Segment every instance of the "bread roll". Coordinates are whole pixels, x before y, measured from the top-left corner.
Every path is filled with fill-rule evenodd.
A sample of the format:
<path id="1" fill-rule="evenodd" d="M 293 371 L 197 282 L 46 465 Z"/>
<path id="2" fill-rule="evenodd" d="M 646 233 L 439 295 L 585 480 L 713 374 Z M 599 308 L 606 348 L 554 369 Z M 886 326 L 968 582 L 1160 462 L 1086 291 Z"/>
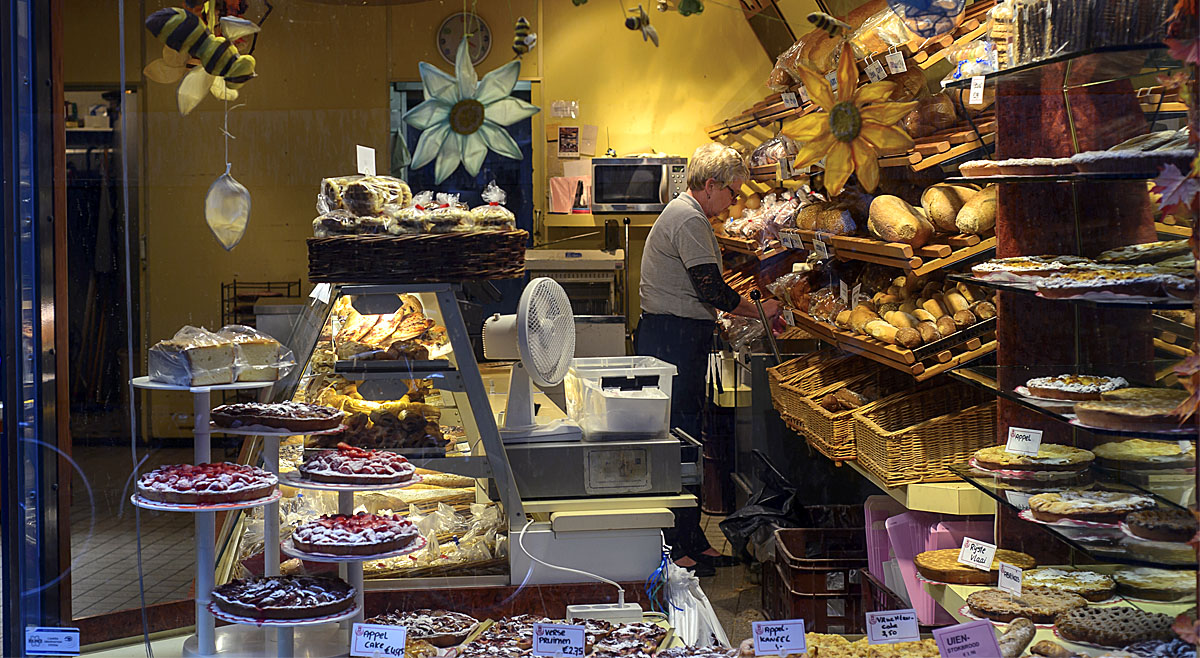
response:
<path id="1" fill-rule="evenodd" d="M 953 318 L 949 316 L 941 316 L 936 322 L 936 327 L 939 334 L 943 337 L 950 336 L 958 331 L 958 327 Z"/>
<path id="2" fill-rule="evenodd" d="M 844 409 L 851 409 L 860 407 L 869 401 L 866 397 L 848 388 L 843 388 L 833 394 L 841 404 Z"/>
<path id="3" fill-rule="evenodd" d="M 907 313 L 915 315 L 915 312 L 918 308 L 917 299 L 910 298 L 901 303 L 898 310 Z"/>
<path id="4" fill-rule="evenodd" d="M 826 410 L 830 412 L 834 412 L 841 411 L 841 402 L 834 394 L 827 394 L 819 401 L 819 405 Z"/>
<path id="5" fill-rule="evenodd" d="M 928 299 L 941 292 L 943 288 L 941 283 L 936 281 L 929 281 L 923 287 L 921 296 Z"/>
<path id="6" fill-rule="evenodd" d="M 997 203 L 997 189 L 995 185 L 989 185 L 971 197 L 959 211 L 955 221 L 957 229 L 963 233 L 976 234 L 986 233 L 991 230 L 995 224 Z"/>
<path id="7" fill-rule="evenodd" d="M 995 307 L 990 301 L 982 301 L 972 306 L 972 312 L 981 320 L 992 318 L 996 316 L 997 312 Z"/>
<path id="8" fill-rule="evenodd" d="M 937 318 L 940 317 L 935 315 L 923 308 L 919 308 L 914 310 L 911 314 L 919 321 L 936 322 Z"/>
<path id="9" fill-rule="evenodd" d="M 934 227 L 923 214 L 899 197 L 888 195 L 882 195 L 875 198 L 870 205 L 868 228 L 872 235 L 887 242 L 901 242 L 917 247 L 924 246 L 933 235 Z"/>
<path id="10" fill-rule="evenodd" d="M 906 60 L 907 70 L 901 73 L 887 76 L 887 80 L 894 82 L 896 86 L 892 94 L 891 101 L 910 101 L 918 98 L 926 91 L 927 83 L 923 69 L 910 60 Z"/>
<path id="11" fill-rule="evenodd" d="M 973 288 L 965 283 L 959 282 L 956 286 L 957 291 L 969 302 L 973 304 L 981 300 L 981 299 Z"/>
<path id="12" fill-rule="evenodd" d="M 944 184 L 936 184 L 926 189 L 921 198 L 921 204 L 929 220 L 940 230 L 946 232 L 957 233 L 956 218 L 963 205 L 979 190 L 966 185 Z"/>
<path id="13" fill-rule="evenodd" d="M 845 329 L 849 329 L 852 312 L 851 310 L 843 310 L 838 313 L 835 319 L 835 325 L 840 328 Z"/>
<path id="14" fill-rule="evenodd" d="M 917 329 L 924 343 L 929 343 L 939 339 L 942 337 L 934 323 L 929 321 L 923 321 L 918 324 Z"/>
<path id="15" fill-rule="evenodd" d="M 888 322 L 898 328 L 915 328 L 919 323 L 918 319 L 911 315 L 897 311 L 894 311 L 889 313 L 885 313 L 883 317 Z"/>
<path id="16" fill-rule="evenodd" d="M 956 312 L 970 309 L 970 304 L 963 295 L 956 291 L 944 293 L 944 301 L 949 312 Z"/>
<path id="17" fill-rule="evenodd" d="M 879 313 L 886 317 L 888 313 L 897 311 L 900 305 L 898 303 L 890 302 L 879 305 Z"/>
<path id="18" fill-rule="evenodd" d="M 935 318 L 940 318 L 949 314 L 941 303 L 936 299 L 928 299 L 923 303 L 922 307 Z"/>
<path id="19" fill-rule="evenodd" d="M 898 328 L 895 335 L 896 342 L 902 346 L 910 349 L 918 347 L 922 344 L 922 339 L 920 334 L 915 328 Z"/>
<path id="20" fill-rule="evenodd" d="M 965 328 L 971 326 L 977 322 L 975 315 L 968 310 L 961 310 L 953 314 L 953 321 L 958 328 Z"/>
<path id="21" fill-rule="evenodd" d="M 865 326 L 870 322 L 882 319 L 876 313 L 865 305 L 861 305 L 853 309 L 849 322 L 850 327 L 857 333 L 865 333 Z"/>
<path id="22" fill-rule="evenodd" d="M 866 333 L 876 339 L 891 344 L 897 344 L 897 333 L 898 329 L 885 321 L 881 320 L 875 320 L 866 324 L 864 328 Z"/>

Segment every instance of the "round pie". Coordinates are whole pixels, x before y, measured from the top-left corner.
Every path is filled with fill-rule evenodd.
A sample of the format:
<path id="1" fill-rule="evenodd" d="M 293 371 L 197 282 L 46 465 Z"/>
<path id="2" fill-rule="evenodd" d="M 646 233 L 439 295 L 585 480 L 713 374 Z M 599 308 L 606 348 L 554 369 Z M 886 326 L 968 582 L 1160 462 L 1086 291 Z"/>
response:
<path id="1" fill-rule="evenodd" d="M 1173 619 L 1170 615 L 1146 612 L 1132 607 L 1085 607 L 1066 612 L 1056 617 L 1055 624 L 1060 634 L 1064 639 L 1111 647 L 1124 647 L 1135 642 L 1170 639 L 1175 635 L 1171 629 Z"/>
<path id="2" fill-rule="evenodd" d="M 1093 453 L 1087 450 L 1056 444 L 1041 444 L 1036 457 L 1007 452 L 1005 445 L 990 446 L 974 452 L 975 463 L 982 468 L 992 470 L 1064 471 L 1082 471 L 1088 469 L 1094 458 Z"/>
<path id="3" fill-rule="evenodd" d="M 1130 533 L 1141 538 L 1155 541 L 1174 542 L 1186 542 L 1196 535 L 1197 528 L 1197 520 L 1191 512 L 1179 509 L 1154 509 L 1130 513 L 1125 518 L 1125 523 Z"/>
<path id="4" fill-rule="evenodd" d="M 1117 523 L 1129 512 L 1155 508 L 1156 504 L 1153 499 L 1146 496 L 1122 492 L 1102 491 L 1069 491 L 1036 494 L 1029 499 L 1030 509 L 1036 519 L 1046 522 L 1052 522 L 1069 519 L 1101 523 Z"/>
<path id="5" fill-rule="evenodd" d="M 1099 602 L 1111 598 L 1115 587 L 1115 581 L 1107 575 L 1087 570 L 1071 570 L 1055 568 L 1039 568 L 1023 572 L 1022 578 L 1022 589 L 1032 591 L 1067 592 L 1078 595 L 1091 602 Z"/>
<path id="6" fill-rule="evenodd" d="M 1108 466 L 1133 468 L 1138 470 L 1153 469 L 1183 468 L 1195 466 L 1196 453 L 1194 445 L 1189 445 L 1186 451 L 1181 451 L 1178 441 L 1157 441 L 1141 439 L 1110 442 L 1096 445 L 1093 450 L 1100 461 Z"/>
<path id="7" fill-rule="evenodd" d="M 956 584 L 995 584 L 998 577 L 999 562 L 1003 561 L 1025 570 L 1036 567 L 1036 561 L 1029 555 L 1015 551 L 998 549 L 994 557 L 990 571 L 985 571 L 962 564 L 958 562 L 959 548 L 928 551 L 918 554 L 914 561 L 918 572 L 928 580 Z"/>
<path id="8" fill-rule="evenodd" d="M 437 647 L 448 647 L 460 645 L 479 623 L 475 618 L 460 612 L 437 609 L 418 609 L 410 611 L 394 611 L 366 620 L 369 624 L 396 625 L 406 627 L 409 639 L 426 641 Z"/>
<path id="9" fill-rule="evenodd" d="M 1161 601 L 1172 601 L 1194 597 L 1196 593 L 1196 570 L 1169 570 L 1143 567 L 1121 569 L 1114 572 L 1113 577 L 1117 584 L 1117 592 L 1136 598 Z"/>
<path id="10" fill-rule="evenodd" d="M 396 453 L 380 450 L 365 450 L 341 443 L 336 450 L 325 450 L 304 459 L 299 471 L 305 478 L 318 482 L 345 484 L 398 484 L 410 481 L 416 470 L 405 457 Z"/>
<path id="11" fill-rule="evenodd" d="M 1018 597 L 998 589 L 988 589 L 971 593 L 967 599 L 967 604 L 973 615 L 997 621 L 1008 622 L 1020 617 L 1025 617 L 1036 623 L 1052 623 L 1057 615 L 1087 605 L 1087 601 L 1079 595 L 1067 592 L 1039 591 L 1022 592 Z"/>
<path id="12" fill-rule="evenodd" d="M 1138 658 L 1196 658 L 1197 652 L 1196 645 L 1177 638 L 1170 640 L 1155 640 L 1140 642 L 1125 647 L 1126 651 Z"/>
<path id="13" fill-rule="evenodd" d="M 352 516 L 339 514 L 322 516 L 297 526 L 292 535 L 293 543 L 297 549 L 304 552 L 337 555 L 371 555 L 397 551 L 411 544 L 418 535 L 418 530 L 410 521 L 397 515 L 383 516 L 361 512 Z"/>
<path id="14" fill-rule="evenodd" d="M 1153 402 L 1169 402 L 1180 403 L 1188 397 L 1187 391 L 1181 389 L 1171 388 L 1132 387 L 1117 389 L 1101 393 L 1101 399 L 1114 401 L 1119 400 Z"/>
<path id="15" fill-rule="evenodd" d="M 272 495 L 278 483 L 277 477 L 268 471 L 252 466 L 224 462 L 220 463 L 204 463 L 196 465 L 180 464 L 163 466 L 142 475 L 137 482 L 138 494 L 148 500 L 176 504 L 220 504 L 260 499 Z"/>
<path id="16" fill-rule="evenodd" d="M 1043 398 L 1067 400 L 1100 400 L 1102 393 L 1127 387 L 1128 383 L 1124 378 L 1087 375 L 1064 374 L 1059 376 L 1034 378 L 1027 381 L 1026 386 L 1032 396 Z"/>
<path id="17" fill-rule="evenodd" d="M 249 579 L 238 579 L 217 587 L 212 592 L 212 600 L 219 609 L 234 615 L 260 620 L 283 620 L 317 618 L 338 614 L 352 608 L 355 603 L 355 589 L 341 580 L 334 578 L 303 576 L 268 576 Z"/>
<path id="18" fill-rule="evenodd" d="M 1078 422 L 1085 426 L 1112 430 L 1156 432 L 1175 431 L 1181 429 L 1181 422 L 1172 414 L 1179 404 L 1169 401 L 1105 400 L 1076 402 L 1074 409 Z"/>
<path id="19" fill-rule="evenodd" d="M 213 423 L 219 427 L 232 429 L 250 426 L 258 426 L 281 429 L 296 432 L 305 432 L 329 430 L 338 428 L 345 412 L 326 406 L 289 401 L 276 403 L 242 403 L 218 406 L 212 410 L 210 415 Z"/>

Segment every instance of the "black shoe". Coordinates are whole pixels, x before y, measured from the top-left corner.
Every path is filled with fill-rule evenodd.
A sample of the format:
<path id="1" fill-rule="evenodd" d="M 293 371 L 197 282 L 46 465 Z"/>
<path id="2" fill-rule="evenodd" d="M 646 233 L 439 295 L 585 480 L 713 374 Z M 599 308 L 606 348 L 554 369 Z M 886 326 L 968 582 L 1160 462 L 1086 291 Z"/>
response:
<path id="1" fill-rule="evenodd" d="M 711 577 L 716 575 L 716 567 L 711 563 L 698 559 L 694 556 L 687 556 L 696 561 L 696 565 L 687 567 L 676 565 L 686 570 L 692 571 L 697 578 Z"/>
<path id="2" fill-rule="evenodd" d="M 699 562 L 711 564 L 715 567 L 732 567 L 742 564 L 742 560 L 735 556 L 725 556 L 727 555 L 712 556 L 702 553 L 693 557 Z"/>

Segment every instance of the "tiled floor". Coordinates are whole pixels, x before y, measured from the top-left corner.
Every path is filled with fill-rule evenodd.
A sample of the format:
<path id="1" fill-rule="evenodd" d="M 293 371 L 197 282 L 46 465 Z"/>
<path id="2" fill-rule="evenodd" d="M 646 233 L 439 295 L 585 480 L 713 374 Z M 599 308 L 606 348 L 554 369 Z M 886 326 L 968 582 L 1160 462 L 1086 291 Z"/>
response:
<path id="1" fill-rule="evenodd" d="M 765 620 L 759 609 L 761 596 L 760 588 L 750 566 L 719 567 L 715 576 L 701 579 L 701 585 L 730 640 L 734 645 L 751 635 L 751 622 Z M 730 545 L 718 525 L 723 517 L 702 515 L 701 524 L 711 545 L 725 555 L 731 554 Z"/>
<path id="2" fill-rule="evenodd" d="M 128 447 L 76 447 L 73 457 L 80 470 L 74 477 L 71 511 L 72 583 L 73 616 L 77 618 L 141 606 L 137 568 L 137 536 L 134 509 L 130 502 L 132 465 Z M 147 604 L 189 598 L 194 573 L 193 516 L 183 513 L 167 513 L 141 510 L 142 566 Z M 151 451 L 143 468 L 193 461 L 189 448 Z"/>

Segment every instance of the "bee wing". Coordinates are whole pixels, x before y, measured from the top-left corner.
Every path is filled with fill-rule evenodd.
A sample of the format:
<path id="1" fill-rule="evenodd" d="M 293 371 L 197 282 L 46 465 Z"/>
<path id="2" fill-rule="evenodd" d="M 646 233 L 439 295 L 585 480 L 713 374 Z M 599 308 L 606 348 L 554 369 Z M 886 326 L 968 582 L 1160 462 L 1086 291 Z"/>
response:
<path id="1" fill-rule="evenodd" d="M 147 78 L 157 83 L 166 84 L 174 83 L 183 77 L 183 73 L 186 69 L 182 66 L 173 66 L 164 59 L 158 59 L 147 64 L 143 71 Z"/>
<path id="2" fill-rule="evenodd" d="M 185 53 L 171 49 L 170 47 L 164 46 L 163 49 L 162 59 L 170 66 L 175 67 L 181 67 L 185 66 L 189 58 L 189 55 Z"/>
<path id="3" fill-rule="evenodd" d="M 186 116 L 192 111 L 209 92 L 212 86 L 214 76 L 208 73 L 201 67 L 195 67 L 185 76 L 179 87 L 177 97 L 178 105 L 181 115 Z"/>
<path id="4" fill-rule="evenodd" d="M 643 30 L 644 40 L 647 35 L 657 48 L 659 45 L 659 38 L 656 30 L 652 25 L 647 24 Z"/>
<path id="5" fill-rule="evenodd" d="M 232 41 L 257 33 L 261 30 L 260 26 L 246 19 L 232 16 L 225 16 L 220 18 L 222 35 Z"/>

